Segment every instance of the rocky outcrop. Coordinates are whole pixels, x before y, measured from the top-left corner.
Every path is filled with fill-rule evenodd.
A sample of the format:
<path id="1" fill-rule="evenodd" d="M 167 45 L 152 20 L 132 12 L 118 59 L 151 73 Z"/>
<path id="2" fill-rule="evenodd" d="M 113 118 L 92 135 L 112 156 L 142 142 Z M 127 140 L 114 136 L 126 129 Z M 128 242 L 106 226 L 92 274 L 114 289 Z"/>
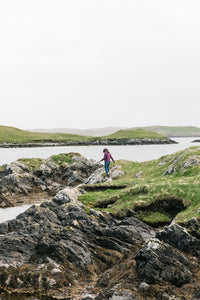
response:
<path id="1" fill-rule="evenodd" d="M 188 266 L 189 262 L 183 254 L 179 252 L 168 244 L 166 244 L 157 239 L 153 238 L 155 239 L 150 239 L 138 253 L 135 257 L 137 263 L 136 267 L 139 277 L 144 281 L 149 284 L 156 283 L 163 283 L 168 282 L 176 286 L 181 286 L 192 281 L 192 274 L 189 270 Z"/>
<path id="2" fill-rule="evenodd" d="M 197 140 L 193 140 L 192 143 L 196 143 L 195 142 L 199 143 L 200 141 L 200 139 L 195 139 Z"/>
<path id="3" fill-rule="evenodd" d="M 78 154 L 70 154 L 71 161 L 62 164 L 56 163 L 53 157 L 46 159 L 19 160 L 8 165 L 3 166 L 0 172 L 0 207 L 6 207 L 18 205 L 26 201 L 30 201 L 30 197 L 21 199 L 23 195 L 29 195 L 32 193 L 43 193 L 43 198 L 49 198 L 48 195 L 54 195 L 58 191 L 66 186 L 74 186 L 84 182 L 87 178 L 97 170 L 102 167 L 102 165 L 93 160 L 89 160 Z"/>
<path id="4" fill-rule="evenodd" d="M 137 300 L 152 299 L 184 299 L 187 290 L 187 299 L 195 299 L 199 294 L 198 286 L 200 285 L 198 255 L 199 257 L 199 239 L 190 234 L 187 229 L 173 223 L 156 233 L 152 228 L 134 217 L 127 217 L 119 221 L 107 212 L 98 212 L 92 209 L 86 212 L 84 205 L 77 199 L 82 192 L 82 185 L 75 187 L 67 187 L 59 191 L 51 200 L 43 202 L 40 206 L 33 206 L 13 220 L 0 224 L 0 287 L 2 299 L 7 299 L 10 292 L 9 299 L 16 299 L 16 292 L 22 299 L 26 299 L 24 295 L 38 295 L 53 299 L 73 299 L 118 300 L 133 299 Z M 194 232 L 195 228 L 198 232 L 199 224 L 194 219 L 188 222 L 188 228 Z"/>
<path id="5" fill-rule="evenodd" d="M 177 248 L 182 251 L 190 253 L 199 253 L 200 247 L 200 241 L 196 238 L 191 235 L 186 229 L 176 224 L 170 224 L 172 225 L 166 227 L 162 230 L 159 231 L 156 235 L 157 238 Z"/>
<path id="6" fill-rule="evenodd" d="M 112 181 L 112 179 L 117 179 L 115 178 L 120 177 L 124 175 L 124 172 L 120 170 L 120 166 L 115 166 L 111 168 L 110 173 L 110 177 L 105 177 L 105 172 L 104 167 L 100 168 L 90 175 L 84 182 L 84 184 L 86 184 L 91 185 L 105 182 Z"/>
<path id="7" fill-rule="evenodd" d="M 105 270 L 117 264 L 122 260 L 126 259 L 127 255 L 142 245 L 146 240 L 155 235 L 155 233 L 151 228 L 140 221 L 133 218 L 127 218 L 121 222 L 116 220 L 109 213 L 102 213 L 92 210 L 87 214 L 83 206 L 78 200 L 78 196 L 81 192 L 77 188 L 67 188 L 59 192 L 49 201 L 45 202 L 39 206 L 33 206 L 13 220 L 0 224 L 0 247 L 1 251 L 0 256 L 0 287 L 4 292 L 16 289 L 22 293 L 30 290 L 52 295 L 65 294 L 70 290 L 70 294 L 81 286 L 85 286 Z M 115 289 L 115 293 L 111 299 L 116 299 L 117 293 Z M 64 292 L 58 292 L 61 287 Z"/>
<path id="8" fill-rule="evenodd" d="M 77 146 L 84 145 L 82 146 L 97 145 L 139 145 L 160 144 L 176 144 L 177 142 L 173 140 L 169 139 L 156 139 L 158 138 L 152 139 L 148 138 L 134 139 L 127 139 L 123 138 L 121 139 L 95 139 L 83 141 L 63 142 L 58 142 L 38 143 L 35 142 L 31 143 L 4 143 L 0 144 L 0 148 L 17 148 L 38 147 L 45 147 L 72 146 Z"/>
<path id="9" fill-rule="evenodd" d="M 105 178 L 103 166 L 95 161 L 88 160 L 77 154 L 72 154 L 66 162 L 61 164 L 51 159 L 37 161 L 31 164 L 21 160 L 4 167 L 0 172 L 1 203 L 13 200 L 7 196 L 10 191 L 16 196 L 26 194 L 28 198 L 33 191 L 45 191 L 49 189 L 49 200 L 44 202 L 39 206 L 34 205 L 14 219 L 0 224 L 0 299 L 5 300 L 45 299 L 102 300 L 137 300 L 178 299 L 182 300 L 199 299 L 200 295 L 200 265 L 199 261 L 200 239 L 200 222 L 193 217 L 184 227 L 173 223 L 156 231 L 132 215 L 119 220 L 109 213 L 96 211 L 85 207 L 79 200 L 79 196 L 87 190 L 123 189 L 128 185 L 109 181 L 124 174 L 118 166 L 111 169 L 111 178 Z M 153 204 L 135 206 L 135 213 L 153 211 L 168 212 L 173 219 L 178 211 L 184 208 L 182 199 L 173 198 L 167 199 L 159 199 Z M 98 205 L 102 208 L 106 207 L 115 200 L 111 197 Z M 108 181 L 104 186 L 97 184 Z M 144 190 L 148 191 L 147 186 L 142 186 Z M 142 190 L 137 188 L 137 194 Z"/>

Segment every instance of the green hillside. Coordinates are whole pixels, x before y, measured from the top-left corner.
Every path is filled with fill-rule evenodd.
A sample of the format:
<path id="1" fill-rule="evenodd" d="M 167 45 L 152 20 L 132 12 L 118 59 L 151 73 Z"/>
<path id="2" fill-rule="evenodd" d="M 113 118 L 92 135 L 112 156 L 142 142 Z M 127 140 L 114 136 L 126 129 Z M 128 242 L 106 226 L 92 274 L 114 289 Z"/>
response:
<path id="1" fill-rule="evenodd" d="M 77 141 L 81 141 L 88 140 L 88 138 L 89 137 L 70 134 L 54 133 L 36 133 L 18 129 L 14 127 L 2 126 L 0 124 L 0 142 L 9 143 L 17 143 L 38 142 L 58 142 Z"/>
<path id="2" fill-rule="evenodd" d="M 151 126 L 147 127 L 141 127 L 141 129 L 145 130 L 149 130 L 160 134 L 165 136 L 172 137 L 189 137 L 200 136 L 200 128 L 192 126 Z M 135 127 L 134 129 L 136 129 Z"/>
<path id="3" fill-rule="evenodd" d="M 135 139 L 144 138 L 157 139 L 155 138 L 162 139 L 166 139 L 166 136 L 163 135 L 158 133 L 142 129 L 130 129 L 126 130 L 120 130 L 112 134 L 111 134 L 100 138 L 119 139 Z"/>
<path id="4" fill-rule="evenodd" d="M 55 133 L 45 133 L 31 132 L 23 130 L 18 129 L 14 127 L 0 126 L 0 143 L 17 143 L 40 142 L 72 142 L 87 141 L 91 141 L 105 139 L 132 139 L 149 138 L 156 139 L 154 138 L 162 139 L 167 138 L 163 136 L 153 132 L 141 130 L 121 130 L 113 134 L 102 137 L 94 137 L 78 135 L 73 134 Z"/>
<path id="5" fill-rule="evenodd" d="M 93 191 L 89 191 L 85 194 L 80 196 L 80 200 L 89 207 L 94 209 L 107 211 L 120 218 L 131 215 L 131 214 L 153 226 L 159 226 L 164 224 L 168 224 L 175 218 L 178 223 L 183 223 L 194 217 L 200 220 L 200 147 L 192 147 L 185 150 L 170 155 L 164 156 L 159 159 L 140 163 L 141 162 L 119 161 L 117 162 L 125 173 L 125 175 L 117 180 L 111 182 L 112 185 L 109 189 L 109 183 L 103 183 L 105 191 L 101 186 L 101 190 L 97 187 L 93 187 Z M 115 189 L 118 185 L 119 189 Z"/>

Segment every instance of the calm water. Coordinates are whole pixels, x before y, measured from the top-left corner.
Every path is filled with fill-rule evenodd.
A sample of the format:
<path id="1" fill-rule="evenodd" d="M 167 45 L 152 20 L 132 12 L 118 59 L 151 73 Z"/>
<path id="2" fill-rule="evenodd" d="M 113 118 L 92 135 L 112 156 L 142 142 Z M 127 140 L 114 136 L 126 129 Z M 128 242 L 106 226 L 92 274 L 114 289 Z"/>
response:
<path id="1" fill-rule="evenodd" d="M 18 206 L 18 207 L 1 208 L 0 211 L 0 223 L 5 222 L 5 221 L 13 219 L 18 215 L 26 210 L 34 204 L 29 205 L 25 204 L 27 205 Z M 36 204 L 34 205 L 38 205 L 40 204 Z"/>
<path id="2" fill-rule="evenodd" d="M 164 155 L 171 154 L 180 150 L 186 149 L 191 146 L 200 145 L 200 143 L 190 143 L 196 138 L 175 138 L 178 144 L 166 145 L 147 145 L 125 146 L 109 146 L 109 149 L 116 160 L 121 159 L 143 162 L 141 161 L 156 159 Z M 104 146 L 71 146 L 67 147 L 55 147 L 33 148 L 18 148 L 4 149 L 0 148 L 0 165 L 14 161 L 20 158 L 33 158 L 31 157 L 47 158 L 52 155 L 55 154 L 71 152 L 77 152 L 90 159 L 100 160 L 103 156 L 102 149 L 103 151 Z M 0 223 L 14 218 L 25 210 L 32 205 L 23 205 L 23 206 L 11 208 L 0 209 Z"/>
<path id="3" fill-rule="evenodd" d="M 0 165 L 14 161 L 20 158 L 33 158 L 31 157 L 47 158 L 54 154 L 66 153 L 71 152 L 77 152 L 90 159 L 100 160 L 103 156 L 102 151 L 105 146 L 66 146 L 64 147 L 58 147 L 26 148 L 0 148 Z M 166 145 L 145 145 L 123 146 L 110 146 L 108 147 L 113 156 L 116 160 L 121 159 L 129 160 L 134 161 L 144 161 L 158 158 L 164 155 L 170 154 L 180 150 L 182 150 L 191 146 L 200 145 L 200 143 L 190 143 L 196 138 L 194 137 L 190 138 L 179 138 L 173 139 L 178 142 L 178 144 Z"/>

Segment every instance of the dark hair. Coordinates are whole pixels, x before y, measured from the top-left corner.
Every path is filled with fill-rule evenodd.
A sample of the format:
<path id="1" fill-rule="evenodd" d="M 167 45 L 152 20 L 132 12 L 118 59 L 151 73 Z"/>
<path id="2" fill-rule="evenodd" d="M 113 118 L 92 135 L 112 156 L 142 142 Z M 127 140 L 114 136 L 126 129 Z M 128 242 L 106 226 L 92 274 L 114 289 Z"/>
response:
<path id="1" fill-rule="evenodd" d="M 105 152 L 109 153 L 109 151 L 106 147 L 103 151 L 105 154 Z"/>

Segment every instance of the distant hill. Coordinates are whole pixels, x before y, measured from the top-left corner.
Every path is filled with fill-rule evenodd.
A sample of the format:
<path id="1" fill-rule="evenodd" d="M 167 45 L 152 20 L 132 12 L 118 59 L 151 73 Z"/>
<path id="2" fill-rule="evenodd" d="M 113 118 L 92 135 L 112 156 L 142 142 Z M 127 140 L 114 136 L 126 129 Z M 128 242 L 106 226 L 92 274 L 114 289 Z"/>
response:
<path id="1" fill-rule="evenodd" d="M 192 126 L 150 126 L 146 127 L 136 127 L 131 129 L 140 129 L 152 131 L 168 137 L 191 137 L 200 136 L 200 128 Z"/>
<path id="2" fill-rule="evenodd" d="M 83 129 L 65 128 L 61 128 L 43 129 L 29 129 L 27 130 L 32 132 L 49 133 L 58 133 L 75 134 L 89 136 L 95 136 L 93 137 L 99 136 L 103 136 L 111 134 L 119 130 L 129 129 L 125 127 L 105 127 L 103 128 L 99 128 Z"/>
<path id="3" fill-rule="evenodd" d="M 130 129 L 126 130 L 120 130 L 112 134 L 105 136 L 101 137 L 101 138 L 118 139 L 139 139 L 143 138 L 156 139 L 166 139 L 166 136 L 162 135 L 158 133 L 147 130 L 141 129 Z"/>
<path id="4" fill-rule="evenodd" d="M 192 126 L 148 126 L 146 127 L 135 127 L 131 128 L 121 127 L 110 127 L 98 128 L 84 129 L 64 128 L 42 129 L 29 129 L 27 130 L 32 132 L 47 133 L 60 133 L 71 134 L 89 136 L 97 137 L 109 135 L 114 133 L 120 130 L 127 130 L 131 129 L 135 130 L 140 129 L 155 132 L 162 135 L 169 137 L 191 137 L 200 136 L 200 128 Z"/>
<path id="5" fill-rule="evenodd" d="M 32 132 L 19 129 L 14 127 L 4 126 L 0 125 L 0 142 L 3 143 L 19 143 L 40 142 L 58 142 L 79 141 L 83 141 L 88 140 L 88 137 L 79 135 L 68 134 L 58 133 L 46 133 Z"/>
<path id="6" fill-rule="evenodd" d="M 48 133 L 32 132 L 23 130 L 13 127 L 4 126 L 0 125 L 0 143 L 34 143 L 61 142 L 68 143 L 87 142 L 88 144 L 92 143 L 97 142 L 97 144 L 101 141 L 109 140 L 113 140 L 132 139 L 142 139 L 146 138 L 153 139 L 158 139 L 162 140 L 166 139 L 166 137 L 157 133 L 141 129 L 122 130 L 118 130 L 118 131 L 109 135 L 92 137 L 93 136 L 87 136 L 74 134 L 56 133 Z"/>

